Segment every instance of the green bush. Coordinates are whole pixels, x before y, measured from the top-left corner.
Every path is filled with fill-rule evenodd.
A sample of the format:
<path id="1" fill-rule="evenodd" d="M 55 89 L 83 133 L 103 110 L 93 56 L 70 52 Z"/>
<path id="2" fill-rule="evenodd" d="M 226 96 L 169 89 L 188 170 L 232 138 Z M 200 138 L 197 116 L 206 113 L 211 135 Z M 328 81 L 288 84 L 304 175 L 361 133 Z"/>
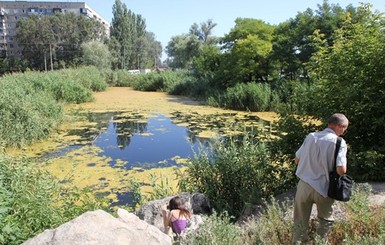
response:
<path id="1" fill-rule="evenodd" d="M 136 83 L 139 78 L 138 75 L 130 74 L 125 70 L 118 70 L 113 72 L 117 75 L 117 80 L 115 86 L 120 87 L 129 87 Z"/>
<path id="2" fill-rule="evenodd" d="M 137 75 L 138 79 L 131 85 L 135 90 L 146 91 L 160 91 L 167 92 L 171 90 L 175 86 L 180 83 L 184 81 L 184 80 L 188 74 L 184 71 L 167 71 L 163 72 L 157 73 L 154 72 L 146 74 Z"/>
<path id="3" fill-rule="evenodd" d="M 194 232 L 189 234 L 185 239 L 186 241 L 182 240 L 181 244 L 197 245 L 206 244 L 225 244 L 240 245 L 245 243 L 240 236 L 241 232 L 240 228 L 234 225 L 230 221 L 230 216 L 225 212 L 220 215 L 214 212 L 211 216 L 205 219 L 204 223 L 200 226 L 198 230 Z"/>
<path id="4" fill-rule="evenodd" d="M 225 92 L 220 94 L 216 96 L 210 96 L 207 101 L 209 105 L 231 109 L 239 110 L 260 111 L 266 111 L 274 109 L 278 104 L 278 95 L 273 92 L 267 84 L 253 83 L 243 84 L 245 83 L 239 83 L 232 87 L 228 88 Z"/>
<path id="5" fill-rule="evenodd" d="M 24 241 L 32 237 L 46 229 L 53 228 L 74 218 L 86 211 L 97 209 L 102 207 L 102 202 L 97 201 L 85 192 L 75 190 L 69 191 L 59 186 L 57 181 L 52 178 L 47 172 L 41 170 L 37 164 L 25 158 L 12 158 L 0 153 L 0 244 L 20 244 Z"/>
<path id="6" fill-rule="evenodd" d="M 68 69 L 64 69 L 57 72 L 66 78 L 68 78 L 68 80 L 72 80 L 82 85 L 83 87 L 92 91 L 102 91 L 106 90 L 107 86 L 106 78 L 105 77 L 102 71 L 100 71 L 97 67 L 91 66 L 86 66 L 84 67 Z"/>
<path id="7" fill-rule="evenodd" d="M 213 208 L 219 212 L 227 211 L 232 216 L 239 217 L 246 203 L 257 203 L 270 196 L 276 194 L 283 192 L 291 186 L 292 182 L 292 171 L 285 164 L 281 164 L 273 159 L 266 145 L 250 135 L 246 135 L 243 139 L 239 140 L 232 138 L 217 143 L 211 150 L 199 152 L 192 160 L 184 175 L 180 176 L 180 186 L 184 188 L 188 192 L 201 192 L 206 194 L 212 202 Z"/>

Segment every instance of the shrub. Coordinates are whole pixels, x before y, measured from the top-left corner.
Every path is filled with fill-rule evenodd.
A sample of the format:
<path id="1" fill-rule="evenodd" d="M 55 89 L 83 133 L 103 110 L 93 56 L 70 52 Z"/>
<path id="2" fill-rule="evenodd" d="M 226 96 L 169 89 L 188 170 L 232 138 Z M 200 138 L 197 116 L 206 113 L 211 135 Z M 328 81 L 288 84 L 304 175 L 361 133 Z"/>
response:
<path id="1" fill-rule="evenodd" d="M 235 245 L 239 244 L 244 244 L 244 241 L 242 241 L 240 236 L 241 232 L 239 228 L 230 222 L 230 216 L 225 212 L 221 214 L 218 214 L 214 212 L 211 216 L 207 218 L 197 231 L 188 235 L 185 239 L 181 241 L 181 244 L 197 245 L 206 244 L 230 244 Z"/>
<path id="2" fill-rule="evenodd" d="M 162 91 L 167 92 L 171 90 L 175 86 L 183 81 L 188 74 L 184 71 L 164 71 L 166 72 L 156 73 L 152 72 L 152 73 L 137 75 L 138 78 L 132 85 L 135 90 L 146 91 Z"/>
<path id="3" fill-rule="evenodd" d="M 31 143 L 48 135 L 55 126 L 61 121 L 63 115 L 62 102 L 77 103 L 87 102 L 93 100 L 92 91 L 100 91 L 105 89 L 107 85 L 104 80 L 105 76 L 94 67 L 84 67 L 77 69 L 71 69 L 44 73 L 38 72 L 29 72 L 12 74 L 3 76 L 0 82 L 0 142 L 7 146 L 12 145 L 22 145 Z"/>
<path id="4" fill-rule="evenodd" d="M 292 178 L 290 168 L 283 164 L 273 161 L 266 145 L 247 133 L 240 141 L 233 138 L 218 142 L 211 150 L 199 152 L 192 160 L 186 171 L 180 178 L 180 186 L 183 186 L 187 192 L 201 192 L 206 194 L 212 202 L 212 206 L 219 212 L 227 211 L 231 215 L 237 217 L 239 216 L 246 203 L 257 203 L 272 195 L 284 192 L 290 186 Z"/>
<path id="5" fill-rule="evenodd" d="M 133 84 L 135 84 L 139 78 L 138 75 L 129 74 L 126 70 L 118 70 L 113 72 L 117 75 L 117 79 L 116 84 L 115 86 L 120 87 L 126 87 L 133 86 Z"/>

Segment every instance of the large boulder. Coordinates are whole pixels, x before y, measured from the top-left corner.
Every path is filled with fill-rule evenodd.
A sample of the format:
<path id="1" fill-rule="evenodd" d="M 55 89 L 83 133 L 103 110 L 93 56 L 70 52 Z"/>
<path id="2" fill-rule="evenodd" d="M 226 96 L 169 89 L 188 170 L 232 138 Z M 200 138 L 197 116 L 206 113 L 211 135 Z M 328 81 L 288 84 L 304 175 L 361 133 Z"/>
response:
<path id="1" fill-rule="evenodd" d="M 149 245 L 156 244 L 171 245 L 172 243 L 171 238 L 155 227 L 141 220 L 135 215 L 123 209 L 119 209 L 117 213 L 119 218 L 116 218 L 104 211 L 100 210 L 87 212 L 80 216 L 54 229 L 47 230 L 33 238 L 23 243 L 25 245 L 41 245 L 45 244 L 54 245 L 92 245 L 100 244 L 119 245 Z"/>

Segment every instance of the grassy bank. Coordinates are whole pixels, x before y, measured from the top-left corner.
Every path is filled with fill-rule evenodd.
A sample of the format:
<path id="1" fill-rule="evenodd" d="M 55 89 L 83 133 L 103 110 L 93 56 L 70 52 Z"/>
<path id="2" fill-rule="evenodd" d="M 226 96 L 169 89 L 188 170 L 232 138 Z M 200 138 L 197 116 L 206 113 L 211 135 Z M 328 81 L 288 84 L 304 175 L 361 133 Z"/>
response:
<path id="1" fill-rule="evenodd" d="M 30 72 L 11 74 L 3 76 L 0 80 L 0 144 L 4 146 L 23 146 L 45 137 L 60 123 L 63 117 L 63 104 L 68 103 L 81 103 L 93 100 L 92 91 L 101 91 L 107 88 L 104 75 L 94 67 L 85 67 L 83 68 L 62 70 L 44 73 L 38 72 Z"/>

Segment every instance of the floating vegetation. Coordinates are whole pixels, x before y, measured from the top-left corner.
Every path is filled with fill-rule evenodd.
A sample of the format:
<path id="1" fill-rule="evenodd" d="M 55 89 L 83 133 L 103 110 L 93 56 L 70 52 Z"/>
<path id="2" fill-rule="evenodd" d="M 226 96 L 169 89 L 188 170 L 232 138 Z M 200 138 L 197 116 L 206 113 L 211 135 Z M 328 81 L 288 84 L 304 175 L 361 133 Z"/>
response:
<path id="1" fill-rule="evenodd" d="M 125 88 L 111 88 L 107 91 L 94 94 L 96 101 L 79 105 L 73 105 L 66 110 L 72 114 L 67 115 L 68 123 L 61 126 L 56 134 L 52 134 L 51 138 L 15 152 L 34 157 L 39 161 L 47 164 L 42 165 L 64 184 L 70 182 L 81 188 L 91 188 L 97 196 L 110 198 L 111 205 L 132 205 L 132 191 L 130 187 L 130 180 L 134 179 L 140 182 L 142 192 L 150 196 L 152 189 L 150 176 L 162 176 L 168 179 L 171 186 L 177 192 L 177 182 L 175 170 L 182 170 L 189 162 L 189 158 L 202 147 L 210 146 L 217 139 L 230 136 L 241 135 L 246 131 L 260 130 L 269 131 L 271 126 L 265 120 L 274 120 L 275 114 L 269 113 L 262 114 L 223 110 L 202 105 L 193 101 L 185 102 L 188 98 L 180 97 L 171 97 L 161 93 L 146 93 L 135 91 Z M 115 95 L 118 91 L 130 94 L 129 98 L 123 94 Z"/>

